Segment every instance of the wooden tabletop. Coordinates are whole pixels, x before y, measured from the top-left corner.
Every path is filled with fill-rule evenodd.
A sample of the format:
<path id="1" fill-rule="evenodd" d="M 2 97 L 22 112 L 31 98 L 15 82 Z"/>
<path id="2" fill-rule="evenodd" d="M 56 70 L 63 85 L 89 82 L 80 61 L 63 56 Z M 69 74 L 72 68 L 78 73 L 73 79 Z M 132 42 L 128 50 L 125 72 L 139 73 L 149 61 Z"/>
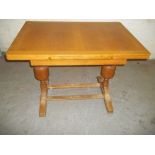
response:
<path id="1" fill-rule="evenodd" d="M 79 59 L 103 59 L 107 60 L 112 59 L 147 59 L 150 54 L 144 46 L 119 22 L 41 22 L 27 21 L 24 25 L 14 41 L 8 50 L 6 55 L 8 60 L 46 60 Z"/>

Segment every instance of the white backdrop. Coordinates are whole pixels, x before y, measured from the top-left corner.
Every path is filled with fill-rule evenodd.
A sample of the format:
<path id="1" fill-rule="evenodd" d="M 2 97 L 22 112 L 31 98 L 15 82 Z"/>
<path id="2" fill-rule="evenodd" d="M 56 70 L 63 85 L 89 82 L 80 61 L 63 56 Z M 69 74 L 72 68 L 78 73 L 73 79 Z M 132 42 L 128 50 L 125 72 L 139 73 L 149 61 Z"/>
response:
<path id="1" fill-rule="evenodd" d="M 82 21 L 118 21 L 122 23 L 142 44 L 151 52 L 151 56 L 150 59 L 155 59 L 155 20 L 137 20 L 135 19 L 131 20 L 127 19 L 122 20 L 118 20 L 114 19 L 116 20 L 79 20 Z M 11 43 L 16 36 L 22 26 L 26 20 L 22 19 L 8 20 L 3 20 L 0 20 L 0 50 L 6 52 L 9 47 Z M 74 21 L 73 19 L 72 21 Z M 75 21 L 77 21 L 76 19 Z"/>

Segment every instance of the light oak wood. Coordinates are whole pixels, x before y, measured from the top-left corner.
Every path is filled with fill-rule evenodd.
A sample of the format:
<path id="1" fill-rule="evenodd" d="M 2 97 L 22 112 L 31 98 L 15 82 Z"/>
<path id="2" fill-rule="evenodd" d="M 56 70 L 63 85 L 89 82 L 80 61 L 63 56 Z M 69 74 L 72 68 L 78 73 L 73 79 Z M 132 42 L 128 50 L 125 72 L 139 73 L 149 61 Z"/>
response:
<path id="1" fill-rule="evenodd" d="M 40 101 L 39 116 L 41 117 L 45 117 L 46 115 L 47 102 L 47 98 L 48 92 L 47 87 L 48 83 L 44 81 L 42 81 L 41 80 L 40 85 L 41 90 Z"/>
<path id="2" fill-rule="evenodd" d="M 47 100 L 85 99 L 89 99 L 104 98 L 106 108 L 108 112 L 113 112 L 113 108 L 112 103 L 109 92 L 109 80 L 114 76 L 116 67 L 118 65 L 122 65 L 126 64 L 127 60 L 134 59 L 149 59 L 150 54 L 146 48 L 119 22 L 41 22 L 27 21 L 24 25 L 11 45 L 6 54 L 7 60 L 16 60 L 20 61 L 25 60 L 29 61 L 34 68 L 34 74 L 36 79 L 40 81 L 41 92 L 40 99 L 40 107 L 39 116 L 44 117 L 46 113 Z M 76 84 L 54 85 L 48 85 L 48 79 L 49 73 L 48 66 L 77 66 L 84 65 L 82 66 L 90 65 L 101 65 L 101 77 L 97 77 L 100 84 Z M 48 88 L 62 89 L 69 88 L 78 88 L 97 87 L 100 85 L 103 94 L 80 95 L 62 96 L 48 96 Z"/>
<path id="3" fill-rule="evenodd" d="M 34 67 L 34 75 L 36 79 L 40 81 L 40 90 L 41 88 L 40 101 L 39 116 L 41 117 L 45 117 L 46 115 L 47 100 L 48 90 L 48 83 L 49 71 L 48 67 Z"/>
<path id="4" fill-rule="evenodd" d="M 56 84 L 48 85 L 48 88 L 51 89 L 60 89 L 75 88 L 95 88 L 100 87 L 100 84 L 98 83 L 81 83 L 79 84 Z"/>
<path id="5" fill-rule="evenodd" d="M 116 66 L 102 66 L 101 69 L 101 77 L 99 77 L 97 78 L 100 83 L 101 90 L 103 94 L 106 108 L 107 110 L 107 112 L 113 112 L 113 108 L 112 101 L 110 97 L 109 86 L 109 81 L 115 74 Z"/>
<path id="6" fill-rule="evenodd" d="M 108 112 L 113 112 L 113 108 L 112 101 L 110 96 L 109 87 L 107 87 L 103 86 L 105 87 L 101 88 L 103 92 L 104 95 L 105 105 Z"/>
<path id="7" fill-rule="evenodd" d="M 103 95 L 101 94 L 93 94 L 89 95 L 77 95 L 63 96 L 49 96 L 48 95 L 47 100 L 80 100 L 95 99 L 99 99 L 103 98 Z"/>
<path id="8" fill-rule="evenodd" d="M 26 22 L 16 38 L 9 49 L 6 55 L 8 60 L 28 60 L 32 61 L 33 66 L 33 60 L 48 60 L 47 65 L 49 62 L 49 60 L 65 60 L 63 59 L 77 60 L 81 59 L 92 60 L 96 59 L 99 60 L 111 60 L 116 59 L 120 60 L 129 59 L 147 59 L 150 55 L 146 48 L 120 23 L 118 22 L 45 22 L 30 21 Z M 93 61 L 92 65 L 95 63 Z"/>
<path id="9" fill-rule="evenodd" d="M 65 59 L 67 60 L 40 60 L 42 61 L 36 60 L 31 60 L 31 62 L 30 62 L 32 66 L 76 66 L 91 65 L 122 65 L 126 64 L 127 61 L 125 59 L 119 60 L 115 59 L 117 60 L 103 60 L 99 59 L 93 60 L 89 59 L 91 60 L 69 60 Z"/>

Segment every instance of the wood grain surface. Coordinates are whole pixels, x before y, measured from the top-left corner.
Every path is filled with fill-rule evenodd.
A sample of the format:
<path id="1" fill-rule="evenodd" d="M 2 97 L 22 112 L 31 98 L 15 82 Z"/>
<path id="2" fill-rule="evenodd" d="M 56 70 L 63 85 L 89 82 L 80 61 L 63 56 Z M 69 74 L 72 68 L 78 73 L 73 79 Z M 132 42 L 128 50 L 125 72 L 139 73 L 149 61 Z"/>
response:
<path id="1" fill-rule="evenodd" d="M 73 59 L 80 60 L 112 60 L 143 59 L 147 59 L 150 55 L 146 48 L 120 23 L 118 22 L 49 22 L 28 21 L 24 25 L 12 44 L 8 50 L 6 56 L 8 60 L 29 60 L 34 62 L 35 64 L 37 59 L 39 63 L 39 61 L 44 60 L 75 60 Z"/>

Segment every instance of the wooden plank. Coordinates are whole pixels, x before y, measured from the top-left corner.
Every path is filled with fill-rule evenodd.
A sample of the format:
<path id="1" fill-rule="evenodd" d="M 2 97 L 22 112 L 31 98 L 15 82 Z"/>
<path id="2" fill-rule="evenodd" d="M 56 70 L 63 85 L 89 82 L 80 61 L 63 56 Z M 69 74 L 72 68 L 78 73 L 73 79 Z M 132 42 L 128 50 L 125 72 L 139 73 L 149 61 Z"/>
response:
<path id="1" fill-rule="evenodd" d="M 77 95 L 63 96 L 49 96 L 48 95 L 47 100 L 79 100 L 94 99 L 99 99 L 103 98 L 103 95 L 101 94 L 93 94 L 89 95 Z"/>
<path id="2" fill-rule="evenodd" d="M 60 89 L 75 88 L 93 88 L 100 87 L 100 84 L 98 83 L 83 83 L 77 84 L 73 83 L 75 84 L 71 83 L 73 84 L 56 84 L 48 85 L 48 88 L 51 89 Z"/>
<path id="3" fill-rule="evenodd" d="M 96 59 L 93 60 L 89 59 L 76 59 L 72 60 L 68 59 L 56 60 L 52 59 L 54 60 L 31 60 L 30 62 L 32 66 L 63 66 L 61 65 L 66 66 L 74 66 L 89 65 L 122 65 L 126 64 L 127 60 L 123 59 L 106 59 L 108 60 Z"/>

